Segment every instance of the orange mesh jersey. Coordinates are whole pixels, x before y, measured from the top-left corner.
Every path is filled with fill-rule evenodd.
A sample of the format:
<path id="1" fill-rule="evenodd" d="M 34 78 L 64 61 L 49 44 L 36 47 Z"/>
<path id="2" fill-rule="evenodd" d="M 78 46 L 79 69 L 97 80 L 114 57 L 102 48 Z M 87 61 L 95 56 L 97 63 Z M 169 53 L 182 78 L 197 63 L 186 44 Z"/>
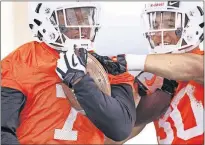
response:
<path id="1" fill-rule="evenodd" d="M 204 106 L 204 88 L 203 84 L 196 83 L 195 81 L 189 81 L 188 83 L 183 82 L 179 82 L 179 85 L 176 92 L 166 113 L 158 120 L 154 122 L 156 130 L 156 132 L 159 144 L 204 144 L 203 116 Z M 196 53 L 202 55 L 203 55 L 203 51 L 196 51 L 192 53 Z"/>
<path id="2" fill-rule="evenodd" d="M 56 66 L 59 56 L 57 52 L 53 49 L 49 48 L 45 43 L 40 43 L 34 41 L 26 44 L 20 47 L 5 58 L 1 61 L 2 68 L 1 72 L 2 76 L 2 80 L 1 84 L 3 87 L 7 87 L 16 89 L 22 92 L 26 97 L 26 103 L 20 115 L 20 125 L 17 129 L 17 136 L 21 144 L 104 144 L 104 136 L 102 132 L 95 127 L 89 119 L 85 116 L 78 112 L 70 106 L 67 100 L 60 84 L 61 80 L 57 75 L 55 71 Z"/>
<path id="3" fill-rule="evenodd" d="M 138 105 L 140 97 L 139 99 L 139 96 L 137 94 L 137 84 L 134 83 L 134 79 L 135 79 L 133 75 L 128 72 L 124 72 L 124 73 L 117 75 L 108 74 L 108 78 L 111 85 L 123 84 L 127 84 L 131 86 L 133 91 L 133 95 L 136 107 Z"/>

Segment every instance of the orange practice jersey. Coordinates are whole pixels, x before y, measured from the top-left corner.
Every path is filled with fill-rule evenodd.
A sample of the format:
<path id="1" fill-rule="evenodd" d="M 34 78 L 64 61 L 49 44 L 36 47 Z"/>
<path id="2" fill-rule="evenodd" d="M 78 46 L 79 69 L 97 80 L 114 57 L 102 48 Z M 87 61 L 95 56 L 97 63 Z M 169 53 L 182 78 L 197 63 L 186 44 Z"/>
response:
<path id="1" fill-rule="evenodd" d="M 154 122 L 155 125 L 158 142 L 160 144 L 204 144 L 204 131 L 203 126 L 204 120 L 203 122 L 204 102 L 204 85 L 202 84 L 197 83 L 194 81 L 191 81 L 187 82 L 179 82 L 179 85 L 175 94 L 175 95 L 172 100 L 170 106 L 164 115 L 160 117 L 160 119 Z M 198 51 L 197 53 L 199 54 L 203 54 L 203 52 Z"/>
<path id="2" fill-rule="evenodd" d="M 54 50 L 50 48 L 44 43 L 40 43 L 35 41 L 26 44 L 20 47 L 5 58 L 1 61 L 2 68 L 1 72 L 2 78 L 1 86 L 16 89 L 22 92 L 26 97 L 26 103 L 20 115 L 20 125 L 17 129 L 17 137 L 21 144 L 104 144 L 104 136 L 102 132 L 95 127 L 89 119 L 85 116 L 78 112 L 70 106 L 66 98 L 61 85 L 60 84 L 61 80 L 60 79 L 55 72 L 57 61 L 59 57 L 58 53 Z"/>

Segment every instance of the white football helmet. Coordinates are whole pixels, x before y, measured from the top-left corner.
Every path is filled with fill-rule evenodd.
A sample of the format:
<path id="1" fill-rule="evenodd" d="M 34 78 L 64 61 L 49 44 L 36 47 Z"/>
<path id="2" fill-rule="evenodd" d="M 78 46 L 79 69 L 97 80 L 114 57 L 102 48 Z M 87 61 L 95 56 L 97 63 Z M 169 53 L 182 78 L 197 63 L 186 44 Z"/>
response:
<path id="1" fill-rule="evenodd" d="M 151 2 L 146 4 L 145 8 L 142 13 L 143 25 L 145 28 L 144 35 L 148 41 L 150 45 L 150 53 L 182 53 L 190 51 L 195 48 L 203 41 L 204 37 L 203 29 L 204 27 L 203 14 L 204 16 L 203 7 L 203 2 L 195 2 L 167 1 L 162 2 Z M 171 40 L 167 41 L 165 37 L 168 33 L 172 33 L 177 38 L 175 41 Z M 156 36 L 162 37 L 158 41 L 154 40 L 154 36 L 156 39 Z"/>
<path id="2" fill-rule="evenodd" d="M 66 51 L 71 48 L 78 47 L 84 48 L 88 50 L 93 50 L 93 43 L 97 32 L 100 27 L 99 22 L 100 7 L 99 3 L 89 2 L 63 2 L 57 1 L 59 2 L 29 2 L 29 26 L 32 31 L 33 35 L 39 39 L 39 40 L 44 42 L 51 47 L 57 50 Z"/>

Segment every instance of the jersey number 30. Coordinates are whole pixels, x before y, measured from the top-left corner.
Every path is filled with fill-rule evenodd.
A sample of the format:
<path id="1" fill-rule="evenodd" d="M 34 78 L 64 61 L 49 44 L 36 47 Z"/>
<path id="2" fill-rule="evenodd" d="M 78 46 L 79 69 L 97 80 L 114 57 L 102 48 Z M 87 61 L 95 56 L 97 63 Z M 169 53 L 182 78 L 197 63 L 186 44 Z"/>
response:
<path id="1" fill-rule="evenodd" d="M 173 121 L 176 129 L 176 133 L 177 137 L 182 139 L 184 140 L 188 140 L 192 138 L 200 135 L 203 134 L 203 107 L 202 102 L 198 102 L 195 98 L 194 93 L 194 86 L 190 85 L 186 86 L 188 87 L 182 89 L 172 101 L 171 105 L 173 109 L 172 112 L 170 107 L 164 116 L 164 118 L 160 119 L 158 123 L 159 123 L 159 127 L 163 127 L 166 134 L 166 138 L 164 139 L 160 139 L 160 137 L 158 137 L 158 140 L 160 144 L 166 143 L 167 144 L 171 144 L 174 138 L 174 135 L 173 130 L 170 123 L 166 121 L 168 117 L 172 117 L 171 118 Z M 196 125 L 191 128 L 187 129 L 185 129 L 181 113 L 177 106 L 182 98 L 183 97 L 185 97 L 185 93 L 187 95 L 189 99 L 189 103 L 183 105 L 190 105 L 192 112 L 191 111 L 188 113 L 192 113 L 193 111 L 193 119 L 191 118 L 187 121 L 195 120 L 196 124 Z"/>

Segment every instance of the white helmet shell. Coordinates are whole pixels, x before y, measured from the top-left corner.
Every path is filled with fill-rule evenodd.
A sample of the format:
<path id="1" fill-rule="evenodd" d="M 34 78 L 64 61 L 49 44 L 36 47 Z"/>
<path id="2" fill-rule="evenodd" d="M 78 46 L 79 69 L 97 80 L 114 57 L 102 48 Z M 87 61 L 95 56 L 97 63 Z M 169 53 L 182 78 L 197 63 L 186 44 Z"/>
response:
<path id="1" fill-rule="evenodd" d="M 29 2 L 28 9 L 29 7 L 29 26 L 34 36 L 38 38 L 39 40 L 44 42 L 51 47 L 57 50 L 66 51 L 70 48 L 77 47 L 81 47 L 85 48 L 89 50 L 93 50 L 93 43 L 97 32 L 100 27 L 99 23 L 99 19 L 100 7 L 99 3 L 89 2 L 62 2 Z M 77 10 L 81 12 L 81 19 L 78 19 L 76 12 Z M 86 31 L 89 36 L 85 36 Z M 71 31 L 75 31 L 75 33 L 71 33 Z M 75 38 L 74 35 L 78 35 Z M 86 30 L 85 34 L 83 31 Z M 83 21 L 87 20 L 87 22 Z"/>

